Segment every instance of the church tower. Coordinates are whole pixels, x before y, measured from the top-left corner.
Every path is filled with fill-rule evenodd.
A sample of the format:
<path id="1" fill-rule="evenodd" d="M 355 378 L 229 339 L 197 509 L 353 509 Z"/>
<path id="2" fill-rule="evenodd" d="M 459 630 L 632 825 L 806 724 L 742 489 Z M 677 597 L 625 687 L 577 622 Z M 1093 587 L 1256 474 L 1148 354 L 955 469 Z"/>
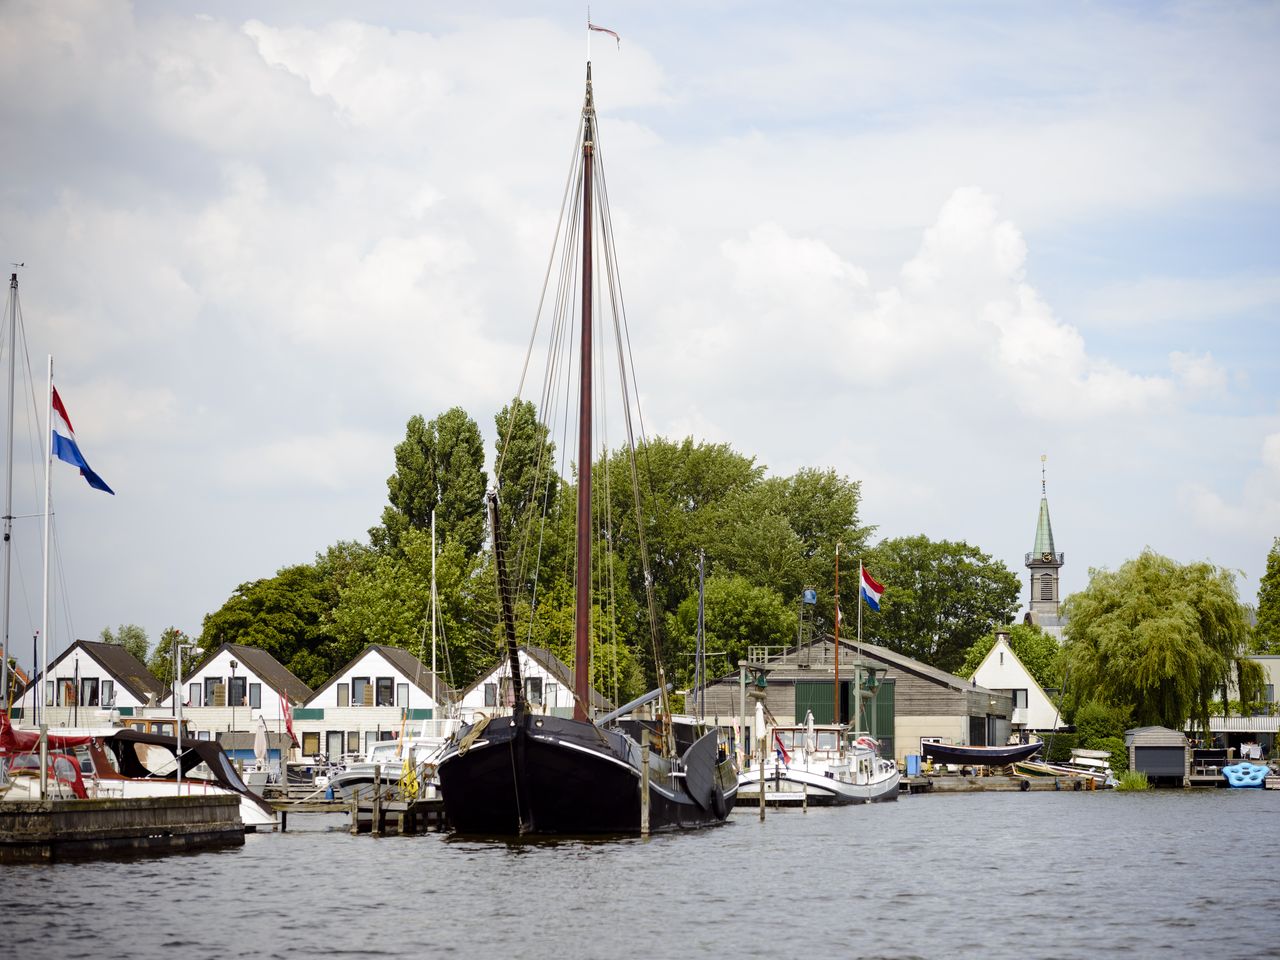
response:
<path id="1" fill-rule="evenodd" d="M 1063 622 L 1059 613 L 1060 593 L 1060 569 L 1065 563 L 1065 554 L 1056 551 L 1048 507 L 1045 474 L 1046 457 L 1042 455 L 1042 491 L 1033 549 L 1025 556 L 1025 564 L 1030 572 L 1030 598 L 1028 620 L 1042 627 L 1045 631 L 1061 641 Z"/>

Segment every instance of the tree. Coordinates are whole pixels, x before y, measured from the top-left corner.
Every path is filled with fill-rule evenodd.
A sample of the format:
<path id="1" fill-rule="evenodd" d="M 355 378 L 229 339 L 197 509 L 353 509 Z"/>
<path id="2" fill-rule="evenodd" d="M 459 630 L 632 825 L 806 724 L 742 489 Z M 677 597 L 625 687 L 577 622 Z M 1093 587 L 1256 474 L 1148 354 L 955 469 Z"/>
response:
<path id="1" fill-rule="evenodd" d="M 866 567 L 885 588 L 879 613 L 863 613 L 863 636 L 871 641 L 949 672 L 961 669 L 967 650 L 999 624 L 1008 623 L 1017 608 L 1021 582 L 1004 564 L 965 542 L 933 541 L 921 535 L 884 540 L 867 552 Z M 846 600 L 845 613 L 847 617 L 855 606 Z"/>
<path id="2" fill-rule="evenodd" d="M 1131 707 L 1135 725 L 1163 725 L 1180 731 L 1191 718 L 1207 731 L 1210 705 L 1236 672 L 1244 688 L 1257 683 L 1257 664 L 1245 659 L 1247 628 L 1232 572 L 1204 562 L 1183 565 L 1146 549 L 1138 558 L 1125 562 L 1117 571 L 1091 570 L 1087 588 L 1067 598 L 1064 608 L 1067 617 L 1065 653 L 1073 687 L 1082 701 L 1095 700 L 1106 705 Z M 1254 691 L 1241 689 L 1244 698 Z"/>
<path id="3" fill-rule="evenodd" d="M 375 547 L 381 550 L 397 547 L 404 530 L 411 527 L 421 530 L 429 530 L 433 509 L 442 535 L 457 540 L 471 557 L 479 552 L 485 537 L 485 511 L 484 496 L 486 485 L 483 442 L 478 426 L 461 407 L 454 407 L 427 423 L 417 414 L 407 422 L 405 439 L 395 447 L 396 472 L 387 480 L 390 504 L 384 509 L 382 526 L 369 531 Z"/>
<path id="4" fill-rule="evenodd" d="M 175 642 L 190 644 L 190 638 L 182 631 L 171 625 L 163 631 L 147 663 L 147 669 L 168 689 L 173 687 L 175 668 L 173 650 Z M 183 665 L 189 667 L 190 662 Z"/>
<path id="5" fill-rule="evenodd" d="M 1258 596 L 1257 621 L 1253 634 L 1253 646 L 1254 652 L 1266 654 L 1280 654 L 1280 537 L 1276 537 L 1268 554 L 1266 571 L 1261 580 Z"/>
<path id="6" fill-rule="evenodd" d="M 1062 689 L 1062 652 L 1058 641 L 1035 624 L 1015 624 L 1007 629 L 1010 647 L 1019 660 L 1043 689 Z M 962 666 L 956 671 L 959 676 L 967 678 L 971 677 L 995 644 L 997 631 L 993 630 L 968 649 Z"/>
<path id="7" fill-rule="evenodd" d="M 103 629 L 99 638 L 102 642 L 118 645 L 123 647 L 145 665 L 148 659 L 149 641 L 143 628 L 134 624 L 128 625 L 120 625 L 114 634 L 108 627 Z"/>
<path id="8" fill-rule="evenodd" d="M 751 584 L 746 578 L 734 575 L 716 575 L 707 578 L 704 593 L 704 617 L 708 674 L 713 675 L 735 669 L 739 661 L 745 659 L 751 646 L 784 646 L 795 642 L 797 623 L 796 612 L 773 590 Z M 692 681 L 695 663 L 698 598 L 696 589 L 669 618 L 669 633 L 679 663 L 677 680 L 685 686 Z"/>
<path id="9" fill-rule="evenodd" d="M 303 564 L 284 568 L 274 577 L 241 584 L 219 610 L 205 616 L 199 644 L 206 650 L 212 650 L 225 642 L 254 646 L 265 650 L 309 685 L 316 686 L 326 681 L 341 664 L 333 657 L 334 638 L 331 625 L 331 613 L 337 602 L 337 590 L 318 565 Z"/>
<path id="10" fill-rule="evenodd" d="M 534 528 L 530 521 L 535 517 L 548 516 L 555 508 L 560 481 L 556 472 L 555 445 L 549 438 L 547 427 L 539 421 L 534 403 L 516 399 L 496 415 L 495 476 L 499 483 L 501 518 L 509 556 L 518 556 L 529 549 Z"/>

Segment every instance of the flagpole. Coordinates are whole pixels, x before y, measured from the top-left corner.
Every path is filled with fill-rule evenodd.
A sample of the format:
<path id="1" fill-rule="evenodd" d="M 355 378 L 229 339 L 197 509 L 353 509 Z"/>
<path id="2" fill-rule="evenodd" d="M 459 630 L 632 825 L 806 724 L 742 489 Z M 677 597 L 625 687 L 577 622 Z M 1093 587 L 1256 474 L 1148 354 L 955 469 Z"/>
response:
<path id="1" fill-rule="evenodd" d="M 859 574 L 857 604 L 858 611 L 857 622 L 857 640 L 855 646 L 855 704 L 853 721 L 855 738 L 859 732 L 861 720 L 861 682 L 859 661 L 861 657 L 860 648 L 861 644 L 862 616 L 864 575 L 862 561 L 859 559 Z"/>
<path id="2" fill-rule="evenodd" d="M 52 403 L 53 381 L 53 356 L 48 354 L 48 371 L 46 401 L 46 427 L 44 439 L 45 459 L 45 496 L 44 515 L 41 655 L 40 674 L 42 688 L 48 690 L 49 604 L 49 588 L 51 515 Z M 47 754 L 47 720 L 42 711 L 41 726 L 42 756 Z M 47 796 L 47 764 L 41 763 L 41 798 Z M 43 692 L 36 690 L 37 697 Z"/>
<path id="3" fill-rule="evenodd" d="M 840 677 L 839 664 L 840 642 L 840 605 L 839 582 L 839 564 L 840 546 L 838 542 L 835 549 L 835 581 L 834 585 L 835 599 L 835 617 L 834 640 L 835 647 L 834 662 L 834 696 L 833 715 L 834 721 L 837 725 L 841 723 L 840 698 Z"/>
<path id="4" fill-rule="evenodd" d="M 6 494 L 4 515 L 3 558 L 3 622 L 0 626 L 0 696 L 4 699 L 3 708 L 7 717 L 10 707 L 10 684 L 8 662 L 9 656 L 11 556 L 13 466 L 13 410 L 14 402 L 18 277 L 16 271 L 11 274 L 8 324 L 9 330 L 9 350 L 7 424 Z M 34 709 L 35 703 L 34 697 L 31 703 Z"/>

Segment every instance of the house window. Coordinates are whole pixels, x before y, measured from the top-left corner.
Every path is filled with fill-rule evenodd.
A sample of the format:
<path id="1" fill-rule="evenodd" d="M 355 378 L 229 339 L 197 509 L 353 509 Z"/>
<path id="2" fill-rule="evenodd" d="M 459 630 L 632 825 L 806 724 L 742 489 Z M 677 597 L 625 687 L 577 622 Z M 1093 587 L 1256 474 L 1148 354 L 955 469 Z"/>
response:
<path id="1" fill-rule="evenodd" d="M 45 707 L 54 706 L 54 699 L 55 681 L 50 680 L 46 681 L 45 700 Z"/>
<path id="2" fill-rule="evenodd" d="M 407 683 L 397 684 L 396 705 L 404 708 L 409 705 L 409 686 Z"/>
<path id="3" fill-rule="evenodd" d="M 525 681 L 525 691 L 527 700 L 532 704 L 541 705 L 543 701 L 543 682 L 541 677 L 528 677 Z"/>
<path id="4" fill-rule="evenodd" d="M 350 684 L 346 683 L 337 683 L 336 705 L 340 707 L 348 706 L 350 703 Z"/>
<path id="5" fill-rule="evenodd" d="M 372 705 L 372 699 L 373 691 L 368 677 L 353 677 L 351 681 L 351 705 L 355 706 L 368 705 Z"/>
<path id="6" fill-rule="evenodd" d="M 203 689 L 201 684 L 197 682 L 193 682 L 189 684 L 188 705 L 194 707 L 199 707 L 203 706 Z"/>
<path id="7" fill-rule="evenodd" d="M 484 705 L 492 707 L 497 705 L 497 685 L 494 683 L 486 683 L 484 686 Z"/>
<path id="8" fill-rule="evenodd" d="M 341 757 L 344 751 L 346 737 L 344 731 L 328 731 L 326 734 L 326 742 L 325 751 L 328 757 L 332 761 L 336 761 Z"/>
<path id="9" fill-rule="evenodd" d="M 359 731 L 349 731 L 347 734 L 347 752 L 353 754 L 360 753 L 360 738 Z"/>
<path id="10" fill-rule="evenodd" d="M 1014 689 L 1009 692 L 1013 700 L 1013 705 L 1014 709 L 1026 709 L 1028 704 L 1027 697 L 1028 690 L 1024 689 Z"/>
<path id="11" fill-rule="evenodd" d="M 73 679 L 60 678 L 59 682 L 58 699 L 58 706 L 72 706 L 76 705 L 76 696 L 75 683 Z"/>
<path id="12" fill-rule="evenodd" d="M 247 678 L 243 677 L 232 677 L 229 692 L 229 705 L 234 706 L 244 706 L 245 702 L 247 682 Z"/>
<path id="13" fill-rule="evenodd" d="M 101 702 L 104 707 L 115 707 L 115 701 L 114 680 L 104 679 L 102 682 L 101 697 Z"/>
<path id="14" fill-rule="evenodd" d="M 89 706 L 99 706 L 99 682 L 98 678 L 86 678 L 81 679 L 80 701 L 82 705 Z"/>
<path id="15" fill-rule="evenodd" d="M 394 706 L 394 678 L 390 677 L 378 677 L 376 681 L 376 706 Z"/>
<path id="16" fill-rule="evenodd" d="M 249 706 L 252 708 L 261 709 L 261 683 L 251 683 L 249 686 Z"/>
<path id="17" fill-rule="evenodd" d="M 999 664 L 1002 665 L 1004 664 L 1004 658 L 1003 651 L 1000 651 L 999 656 Z"/>
<path id="18" fill-rule="evenodd" d="M 1275 702 L 1274 691 L 1274 685 L 1270 684 L 1266 684 L 1263 689 L 1263 701 L 1267 703 L 1271 703 Z"/>
<path id="19" fill-rule="evenodd" d="M 546 707 L 554 707 L 558 706 L 557 695 L 558 697 L 558 687 L 556 683 L 548 682 L 544 686 L 544 694 Z"/>
<path id="20" fill-rule="evenodd" d="M 226 691 L 221 677 L 206 677 L 204 681 L 204 704 L 208 706 L 226 706 Z"/>
<path id="21" fill-rule="evenodd" d="M 501 701 L 503 705 L 509 707 L 514 706 L 514 689 L 511 676 L 500 678 L 501 696 Z"/>
<path id="22" fill-rule="evenodd" d="M 320 734 L 317 732 L 303 732 L 302 737 L 302 754 L 308 756 L 314 756 L 320 753 Z"/>

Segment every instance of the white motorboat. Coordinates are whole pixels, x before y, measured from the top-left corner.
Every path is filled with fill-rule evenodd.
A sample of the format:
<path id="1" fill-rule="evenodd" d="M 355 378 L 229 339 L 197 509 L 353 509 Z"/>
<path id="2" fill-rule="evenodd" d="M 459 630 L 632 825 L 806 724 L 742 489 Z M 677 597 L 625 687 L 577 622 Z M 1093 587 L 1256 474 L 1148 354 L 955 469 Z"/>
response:
<path id="1" fill-rule="evenodd" d="M 845 725 L 804 725 L 771 727 L 767 736 L 771 754 L 764 759 L 762 772 L 759 758 L 754 758 L 740 774 L 737 799 L 740 807 L 748 807 L 759 802 L 762 782 L 767 806 L 838 805 L 896 800 L 899 792 L 900 773 L 894 760 L 879 757 L 879 744 L 868 736 L 855 737 Z"/>

